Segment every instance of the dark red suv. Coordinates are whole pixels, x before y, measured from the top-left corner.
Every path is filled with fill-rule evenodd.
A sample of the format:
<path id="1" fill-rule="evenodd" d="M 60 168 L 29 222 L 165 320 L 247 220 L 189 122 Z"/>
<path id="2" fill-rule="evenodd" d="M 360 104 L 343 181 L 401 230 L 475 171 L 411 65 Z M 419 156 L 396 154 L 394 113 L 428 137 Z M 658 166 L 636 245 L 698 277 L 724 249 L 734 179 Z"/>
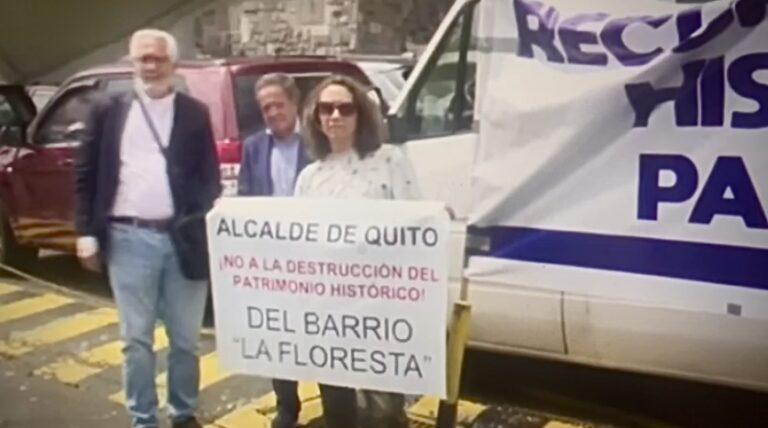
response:
<path id="1" fill-rule="evenodd" d="M 73 220 L 73 161 L 85 125 L 84 120 L 96 97 L 130 90 L 133 82 L 129 63 L 94 68 L 77 74 L 66 81 L 50 101 L 26 128 L 35 113 L 34 106 L 22 88 L 17 86 L 0 86 L 0 263 L 23 264 L 36 256 L 39 247 L 74 252 L 75 234 Z M 225 195 L 235 193 L 241 152 L 240 142 L 263 127 L 263 120 L 254 97 L 254 83 L 262 75 L 273 71 L 291 74 L 304 94 L 329 74 L 345 74 L 371 85 L 364 73 L 353 63 L 324 57 L 308 56 L 295 57 L 291 56 L 181 62 L 178 66 L 176 87 L 207 104 L 210 110 L 213 129 L 217 144 Z"/>

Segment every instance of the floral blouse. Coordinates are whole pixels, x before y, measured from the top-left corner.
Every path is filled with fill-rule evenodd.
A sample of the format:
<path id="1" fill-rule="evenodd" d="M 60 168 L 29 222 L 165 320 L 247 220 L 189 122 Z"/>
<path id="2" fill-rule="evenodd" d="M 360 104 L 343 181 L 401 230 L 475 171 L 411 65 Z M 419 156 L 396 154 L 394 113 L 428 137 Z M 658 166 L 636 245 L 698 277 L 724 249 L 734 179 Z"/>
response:
<path id="1" fill-rule="evenodd" d="M 398 147 L 391 145 L 383 145 L 377 150 L 361 159 L 354 149 L 343 153 L 330 153 L 325 159 L 317 161 L 307 166 L 300 174 L 296 182 L 295 196 L 326 197 L 348 199 L 419 199 L 421 195 L 416 180 L 412 165 L 404 154 Z"/>

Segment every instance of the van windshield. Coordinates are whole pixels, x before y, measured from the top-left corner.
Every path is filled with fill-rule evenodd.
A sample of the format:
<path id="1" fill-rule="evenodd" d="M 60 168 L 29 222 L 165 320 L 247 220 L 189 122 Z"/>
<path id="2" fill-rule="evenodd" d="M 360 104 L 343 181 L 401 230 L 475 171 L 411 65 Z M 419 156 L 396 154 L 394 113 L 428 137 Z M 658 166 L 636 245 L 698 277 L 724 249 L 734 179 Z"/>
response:
<path id="1" fill-rule="evenodd" d="M 241 141 L 266 127 L 258 104 L 255 97 L 254 86 L 261 74 L 239 74 L 234 76 L 234 91 L 235 105 L 240 136 Z M 296 74 L 292 75 L 296 82 L 301 94 L 300 105 L 300 110 L 304 103 L 306 97 L 312 89 L 326 77 L 331 73 L 313 73 L 311 74 Z"/>

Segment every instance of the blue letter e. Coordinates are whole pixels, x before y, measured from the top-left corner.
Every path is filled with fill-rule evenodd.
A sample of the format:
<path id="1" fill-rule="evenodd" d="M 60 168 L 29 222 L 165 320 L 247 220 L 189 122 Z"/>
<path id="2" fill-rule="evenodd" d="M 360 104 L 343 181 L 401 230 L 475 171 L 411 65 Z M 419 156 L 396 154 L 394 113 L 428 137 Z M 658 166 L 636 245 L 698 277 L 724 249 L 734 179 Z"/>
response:
<path id="1" fill-rule="evenodd" d="M 698 183 L 698 174 L 694 163 L 686 157 L 681 155 L 644 154 L 640 156 L 639 173 L 638 218 L 645 220 L 658 220 L 658 205 L 662 202 L 671 202 L 675 203 L 685 201 L 692 197 L 696 190 Z M 671 171 L 675 177 L 675 183 L 668 187 L 662 187 L 659 182 L 662 170 Z"/>

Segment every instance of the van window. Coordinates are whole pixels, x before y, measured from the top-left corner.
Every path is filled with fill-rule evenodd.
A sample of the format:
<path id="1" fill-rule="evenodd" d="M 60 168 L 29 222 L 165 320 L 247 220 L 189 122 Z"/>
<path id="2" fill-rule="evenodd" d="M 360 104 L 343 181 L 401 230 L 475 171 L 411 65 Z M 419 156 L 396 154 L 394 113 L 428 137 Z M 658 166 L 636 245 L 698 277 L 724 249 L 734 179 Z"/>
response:
<path id="1" fill-rule="evenodd" d="M 433 137 L 471 130 L 474 118 L 475 76 L 477 55 L 475 37 L 472 37 L 474 8 L 469 7 L 452 25 L 436 51 L 421 78 L 416 84 L 405 106 L 405 111 L 401 113 L 406 119 L 408 138 L 413 139 Z"/>
<path id="2" fill-rule="evenodd" d="M 242 74 L 234 76 L 234 95 L 240 138 L 244 139 L 257 132 L 264 129 L 265 125 L 258 103 L 256 101 L 254 87 L 260 75 Z M 313 73 L 302 75 L 293 75 L 300 92 L 301 99 L 299 107 L 303 106 L 305 98 L 313 88 L 331 73 Z"/>

